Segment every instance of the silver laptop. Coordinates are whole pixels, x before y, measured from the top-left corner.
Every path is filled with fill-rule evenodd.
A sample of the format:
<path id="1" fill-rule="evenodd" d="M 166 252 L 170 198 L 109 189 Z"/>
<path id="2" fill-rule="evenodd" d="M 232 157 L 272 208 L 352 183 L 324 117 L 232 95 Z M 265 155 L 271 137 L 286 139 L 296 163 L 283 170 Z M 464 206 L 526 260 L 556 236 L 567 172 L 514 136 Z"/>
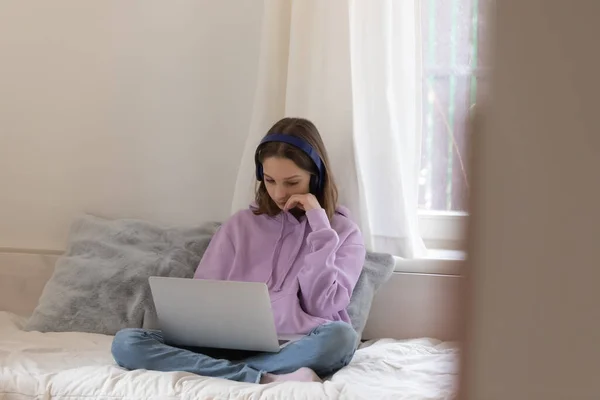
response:
<path id="1" fill-rule="evenodd" d="M 302 335 L 277 336 L 267 285 L 263 283 L 225 281 L 164 277 L 150 277 L 149 282 L 157 314 L 159 325 L 166 343 L 173 345 L 269 352 L 277 352 L 283 347 L 295 340 L 299 339 Z"/>

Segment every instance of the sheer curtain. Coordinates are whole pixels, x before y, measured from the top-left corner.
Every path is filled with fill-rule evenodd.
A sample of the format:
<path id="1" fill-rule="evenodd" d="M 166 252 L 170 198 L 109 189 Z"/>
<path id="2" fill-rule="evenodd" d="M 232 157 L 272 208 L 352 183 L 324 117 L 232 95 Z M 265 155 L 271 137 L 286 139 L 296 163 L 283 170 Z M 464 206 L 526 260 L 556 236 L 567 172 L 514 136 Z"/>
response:
<path id="1" fill-rule="evenodd" d="M 352 218 L 360 225 L 368 250 L 386 252 L 408 258 L 421 256 L 425 249 L 418 232 L 417 207 L 417 185 L 420 136 L 420 56 L 418 52 L 417 0 L 301 0 L 265 0 L 259 73 L 251 124 L 237 178 L 231 212 L 247 207 L 254 195 L 254 151 L 262 136 L 275 121 L 285 116 L 299 116 L 312 120 L 320 130 L 330 155 L 334 172 L 340 191 L 340 202 L 350 209 Z"/>

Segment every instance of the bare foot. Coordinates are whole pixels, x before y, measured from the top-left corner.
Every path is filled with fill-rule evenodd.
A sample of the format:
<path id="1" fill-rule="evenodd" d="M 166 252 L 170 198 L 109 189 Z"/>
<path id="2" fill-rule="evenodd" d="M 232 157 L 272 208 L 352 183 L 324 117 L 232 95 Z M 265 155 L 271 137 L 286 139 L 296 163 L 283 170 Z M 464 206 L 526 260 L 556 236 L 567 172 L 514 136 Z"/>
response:
<path id="1" fill-rule="evenodd" d="M 291 373 L 278 375 L 274 374 L 264 374 L 259 383 L 264 384 L 275 382 L 293 381 L 300 382 L 323 382 L 312 369 L 308 368 L 301 368 Z"/>

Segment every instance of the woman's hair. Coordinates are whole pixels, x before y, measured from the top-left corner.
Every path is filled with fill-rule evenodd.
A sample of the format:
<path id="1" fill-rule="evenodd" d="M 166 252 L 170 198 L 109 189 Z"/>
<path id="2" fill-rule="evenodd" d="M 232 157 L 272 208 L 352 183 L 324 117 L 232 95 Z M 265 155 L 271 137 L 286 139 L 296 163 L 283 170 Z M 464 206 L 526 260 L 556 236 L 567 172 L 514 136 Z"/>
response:
<path id="1" fill-rule="evenodd" d="M 301 139 L 306 142 L 315 150 L 322 160 L 324 170 L 320 193 L 313 193 L 331 221 L 337 205 L 338 197 L 338 191 L 331 172 L 329 159 L 322 139 L 316 127 L 311 121 L 300 118 L 284 118 L 274 124 L 265 136 L 276 134 L 290 135 Z M 299 167 L 318 177 L 317 167 L 310 157 L 303 151 L 296 147 L 287 143 L 274 141 L 265 143 L 259 146 L 257 150 L 258 160 L 261 164 L 268 157 L 277 157 L 289 159 Z M 258 208 L 254 214 L 266 214 L 272 217 L 282 211 L 269 196 L 263 179 L 257 183 L 255 198 Z"/>

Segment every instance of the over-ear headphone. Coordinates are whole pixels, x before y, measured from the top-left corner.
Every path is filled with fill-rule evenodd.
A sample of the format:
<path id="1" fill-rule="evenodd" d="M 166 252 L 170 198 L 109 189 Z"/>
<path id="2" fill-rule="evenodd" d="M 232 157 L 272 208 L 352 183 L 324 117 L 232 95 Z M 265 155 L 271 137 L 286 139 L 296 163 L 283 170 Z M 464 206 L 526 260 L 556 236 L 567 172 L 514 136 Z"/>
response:
<path id="1" fill-rule="evenodd" d="M 264 143 L 271 142 L 281 142 L 289 144 L 298 148 L 308 155 L 314 163 L 318 171 L 317 175 L 311 175 L 309 187 L 311 193 L 317 196 L 323 193 L 324 177 L 324 164 L 316 150 L 308 143 L 301 138 L 289 135 L 279 134 L 266 135 L 257 147 L 255 154 L 256 174 L 257 181 L 263 181 L 264 177 L 263 168 L 262 164 L 259 159 L 259 149 Z"/>

